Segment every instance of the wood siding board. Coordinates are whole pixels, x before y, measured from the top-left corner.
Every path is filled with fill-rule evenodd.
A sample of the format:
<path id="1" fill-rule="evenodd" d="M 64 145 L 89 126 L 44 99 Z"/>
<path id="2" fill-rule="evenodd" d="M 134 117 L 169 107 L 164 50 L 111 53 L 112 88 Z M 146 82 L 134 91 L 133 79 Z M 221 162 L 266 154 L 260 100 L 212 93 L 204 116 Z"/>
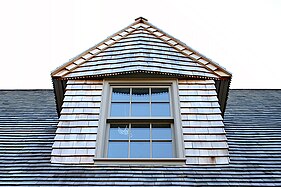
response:
<path id="1" fill-rule="evenodd" d="M 219 107 L 215 83 L 212 79 L 207 81 L 203 80 L 179 80 L 179 86 L 180 110 L 182 118 L 182 122 L 185 150 L 186 150 L 185 154 L 187 158 L 193 157 L 191 159 L 187 159 L 186 164 L 216 164 L 216 157 L 228 157 L 228 147 L 226 141 L 226 135 L 223 128 L 224 126 L 222 120 L 221 111 Z M 226 160 L 223 160 L 219 163 L 223 163 Z"/>
<path id="2" fill-rule="evenodd" d="M 103 84 L 99 79 L 98 81 L 92 80 L 71 80 L 67 82 L 66 91 L 59 121 L 52 152 L 52 160 L 57 163 L 83 163 L 83 160 L 89 162 L 89 159 L 86 159 L 86 157 L 91 157 L 92 159 L 95 155 L 95 149 L 98 124 L 100 109 L 101 95 Z M 63 159 L 58 159 L 59 155 Z M 81 159 L 82 156 L 85 159 Z"/>

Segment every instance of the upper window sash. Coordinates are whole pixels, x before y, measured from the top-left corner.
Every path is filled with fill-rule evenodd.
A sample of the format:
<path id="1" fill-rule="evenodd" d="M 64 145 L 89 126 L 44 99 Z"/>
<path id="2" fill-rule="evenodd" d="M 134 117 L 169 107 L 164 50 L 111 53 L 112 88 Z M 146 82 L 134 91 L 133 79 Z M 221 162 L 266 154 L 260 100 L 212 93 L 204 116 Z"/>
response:
<path id="1" fill-rule="evenodd" d="M 108 118 L 117 118 L 121 117 L 132 118 L 163 118 L 172 117 L 171 88 L 170 86 L 161 85 L 141 86 L 131 86 L 127 85 L 121 86 L 110 86 L 109 107 Z"/>

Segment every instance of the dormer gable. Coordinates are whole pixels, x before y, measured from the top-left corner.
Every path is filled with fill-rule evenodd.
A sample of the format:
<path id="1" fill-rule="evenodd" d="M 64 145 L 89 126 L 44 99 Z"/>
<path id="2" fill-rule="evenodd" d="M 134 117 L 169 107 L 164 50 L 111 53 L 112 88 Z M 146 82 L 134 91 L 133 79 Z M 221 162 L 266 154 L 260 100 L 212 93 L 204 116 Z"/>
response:
<path id="1" fill-rule="evenodd" d="M 79 79 L 93 79 L 109 77 L 114 77 L 131 76 L 137 74 L 147 74 L 148 77 L 155 76 L 159 77 L 163 76 L 196 79 L 210 79 L 215 80 L 222 112 L 224 112 L 226 103 L 229 84 L 230 84 L 231 74 L 221 66 L 191 48 L 182 42 L 159 29 L 147 21 L 145 18 L 139 17 L 129 26 L 114 34 L 95 46 L 87 50 L 61 66 L 51 73 L 54 85 L 58 112 L 61 110 L 62 101 L 66 80 Z"/>

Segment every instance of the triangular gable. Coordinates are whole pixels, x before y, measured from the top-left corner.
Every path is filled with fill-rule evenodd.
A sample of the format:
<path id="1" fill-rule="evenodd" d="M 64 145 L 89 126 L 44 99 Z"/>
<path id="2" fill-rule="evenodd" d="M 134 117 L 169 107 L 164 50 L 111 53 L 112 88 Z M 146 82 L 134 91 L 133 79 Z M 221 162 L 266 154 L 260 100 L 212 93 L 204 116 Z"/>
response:
<path id="1" fill-rule="evenodd" d="M 149 23 L 143 18 L 138 18 L 133 24 L 113 35 L 94 47 L 86 51 L 69 62 L 52 72 L 52 78 L 71 79 L 89 77 L 109 76 L 130 73 L 148 72 L 150 73 L 185 76 L 192 77 L 218 79 L 231 77 L 231 74 L 217 64 L 213 62 L 176 39 L 170 36 Z"/>

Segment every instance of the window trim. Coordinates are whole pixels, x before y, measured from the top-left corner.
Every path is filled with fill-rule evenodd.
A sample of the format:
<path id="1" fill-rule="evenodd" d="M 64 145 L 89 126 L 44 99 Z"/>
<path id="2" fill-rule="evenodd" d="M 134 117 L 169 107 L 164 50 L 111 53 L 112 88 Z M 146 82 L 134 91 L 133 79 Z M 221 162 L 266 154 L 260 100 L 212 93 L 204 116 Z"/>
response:
<path id="1" fill-rule="evenodd" d="M 161 119 L 167 122 L 172 122 L 173 130 L 173 138 L 175 149 L 174 158 L 164 158 L 165 162 L 168 160 L 174 160 L 185 159 L 184 149 L 184 145 L 181 121 L 180 109 L 178 89 L 178 79 L 117 79 L 104 79 L 100 114 L 99 121 L 99 125 L 97 137 L 96 148 L 96 160 L 109 160 L 107 161 L 121 160 L 116 158 L 117 159 L 108 158 L 105 154 L 107 148 L 104 140 L 108 140 L 108 136 L 107 129 L 109 125 L 108 123 L 113 120 L 115 121 L 117 117 L 112 118 L 109 116 L 110 96 L 111 91 L 113 86 L 125 86 L 129 87 L 136 86 L 152 86 L 170 86 L 170 107 L 171 117 L 164 118 L 162 117 L 149 117 L 151 118 L 143 117 L 134 117 L 131 119 L 125 119 L 127 123 L 131 123 L 127 120 L 136 122 L 134 120 L 143 121 L 161 121 Z M 127 158 L 126 160 L 130 162 L 130 159 L 132 162 L 140 159 Z M 148 158 L 150 160 L 160 160 L 162 159 Z M 120 117 L 120 123 L 122 120 Z"/>

